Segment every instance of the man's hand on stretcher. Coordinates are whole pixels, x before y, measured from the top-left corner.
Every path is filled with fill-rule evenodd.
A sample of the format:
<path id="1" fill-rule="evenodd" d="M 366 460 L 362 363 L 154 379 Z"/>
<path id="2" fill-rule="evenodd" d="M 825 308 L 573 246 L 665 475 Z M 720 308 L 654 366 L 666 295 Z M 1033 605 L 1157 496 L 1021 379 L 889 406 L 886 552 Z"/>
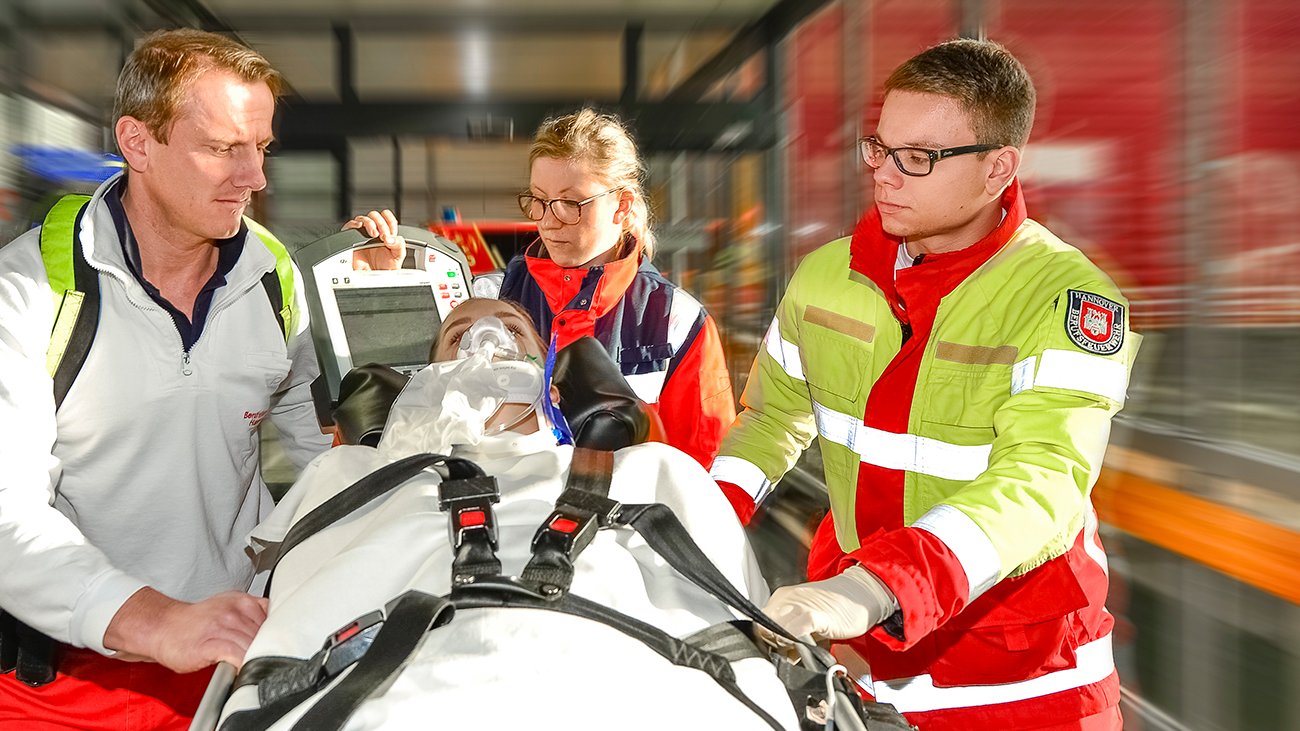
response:
<path id="1" fill-rule="evenodd" d="M 114 615 L 104 635 L 104 647 L 117 651 L 116 657 L 123 660 L 157 662 L 178 673 L 187 673 L 224 661 L 237 668 L 241 666 L 250 643 L 267 616 L 267 600 L 243 592 L 227 591 L 196 603 L 182 602 L 168 597 L 148 586 L 134 593 Z"/>
<path id="2" fill-rule="evenodd" d="M 858 564 L 835 576 L 824 580 L 777 588 L 764 608 L 764 612 L 796 637 L 810 636 L 813 641 L 847 639 L 861 636 L 899 609 L 897 600 L 887 587 L 871 573 Z M 789 649 L 791 642 L 756 625 L 760 638 L 777 649 Z"/>

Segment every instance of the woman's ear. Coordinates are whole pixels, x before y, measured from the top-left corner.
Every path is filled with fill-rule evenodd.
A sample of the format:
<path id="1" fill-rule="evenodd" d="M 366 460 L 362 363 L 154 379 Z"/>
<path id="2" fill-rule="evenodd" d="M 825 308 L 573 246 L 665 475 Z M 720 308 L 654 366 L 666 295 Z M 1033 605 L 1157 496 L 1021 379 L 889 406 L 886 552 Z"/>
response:
<path id="1" fill-rule="evenodd" d="M 550 396 L 552 404 L 559 406 L 561 398 L 560 393 L 558 389 L 554 384 L 550 388 Z"/>
<path id="2" fill-rule="evenodd" d="M 632 215 L 632 211 L 635 200 L 635 195 L 632 191 L 626 190 L 622 190 L 619 195 L 618 206 L 615 211 L 613 218 L 615 224 L 623 225 L 629 216 Z"/>

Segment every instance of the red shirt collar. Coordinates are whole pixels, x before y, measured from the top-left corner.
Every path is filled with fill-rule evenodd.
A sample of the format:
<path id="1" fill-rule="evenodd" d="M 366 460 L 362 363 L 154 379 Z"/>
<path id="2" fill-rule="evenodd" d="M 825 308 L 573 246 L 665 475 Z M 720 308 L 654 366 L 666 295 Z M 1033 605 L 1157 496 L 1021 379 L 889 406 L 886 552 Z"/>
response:
<path id="1" fill-rule="evenodd" d="M 902 302 L 915 314 L 919 306 L 932 312 L 937 308 L 938 300 L 950 292 L 971 273 L 998 252 L 1010 239 L 1027 217 L 1020 184 L 1017 177 L 1004 193 L 1000 204 L 1005 213 L 1000 223 L 978 242 L 962 249 L 938 254 L 926 254 L 922 264 L 899 271 L 895 278 L 895 266 L 900 238 L 886 233 L 882 227 L 878 210 L 874 205 L 858 222 L 852 238 L 850 268 L 870 279 L 885 295 L 898 319 L 903 322 L 910 321 Z"/>
<path id="2" fill-rule="evenodd" d="M 540 240 L 529 246 L 525 253 L 526 267 L 543 291 L 552 312 L 557 313 L 569 308 L 575 298 L 584 288 L 584 280 L 594 272 L 599 278 L 589 306 L 594 316 L 598 318 L 609 312 L 622 297 L 635 277 L 641 262 L 641 251 L 639 246 L 622 258 L 600 265 L 588 268 L 578 267 L 562 267 L 549 258 L 534 255 L 543 253 Z"/>

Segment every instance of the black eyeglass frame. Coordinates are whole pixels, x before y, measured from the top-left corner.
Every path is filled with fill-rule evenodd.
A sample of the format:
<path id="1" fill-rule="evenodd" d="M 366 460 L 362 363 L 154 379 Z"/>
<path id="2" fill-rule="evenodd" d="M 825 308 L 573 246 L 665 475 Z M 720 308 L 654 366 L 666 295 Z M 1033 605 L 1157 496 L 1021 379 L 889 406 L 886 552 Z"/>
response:
<path id="1" fill-rule="evenodd" d="M 624 190 L 625 186 L 619 186 L 596 194 L 580 201 L 562 198 L 550 199 L 545 199 L 527 192 L 517 194 L 517 201 L 522 213 L 529 221 L 540 222 L 544 217 L 548 209 L 556 220 L 565 225 L 574 225 L 580 222 L 584 207 L 597 199 L 614 192 Z M 577 208 L 578 213 L 576 219 L 572 221 L 567 221 L 557 214 L 553 206 L 556 202 L 572 204 Z M 536 218 L 531 217 L 532 201 L 542 204 L 542 214 Z"/>
<path id="2" fill-rule="evenodd" d="M 859 151 L 864 163 L 870 168 L 878 169 L 877 165 L 872 164 L 869 150 L 872 144 L 880 147 L 886 156 L 891 157 L 902 174 L 914 177 L 923 177 L 932 173 L 935 165 L 938 161 L 955 156 L 992 151 L 1005 146 L 1000 144 L 979 144 L 940 149 L 935 149 L 912 147 L 903 147 L 891 148 L 883 144 L 880 140 L 873 136 L 868 136 L 858 139 Z M 923 153 L 929 160 L 929 169 L 923 173 L 917 173 L 906 170 L 897 153 L 905 151 Z"/>

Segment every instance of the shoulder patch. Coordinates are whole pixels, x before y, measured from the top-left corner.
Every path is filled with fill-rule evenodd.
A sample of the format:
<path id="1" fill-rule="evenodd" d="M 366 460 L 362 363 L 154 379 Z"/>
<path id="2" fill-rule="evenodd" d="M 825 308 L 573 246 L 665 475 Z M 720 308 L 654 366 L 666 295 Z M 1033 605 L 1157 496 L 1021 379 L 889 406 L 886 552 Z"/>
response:
<path id="1" fill-rule="evenodd" d="M 1111 355 L 1117 353 L 1123 345 L 1125 326 L 1125 310 L 1123 305 L 1092 293 L 1068 289 L 1068 304 L 1065 322 L 1065 329 L 1072 342 L 1086 351 L 1100 355 Z"/>

